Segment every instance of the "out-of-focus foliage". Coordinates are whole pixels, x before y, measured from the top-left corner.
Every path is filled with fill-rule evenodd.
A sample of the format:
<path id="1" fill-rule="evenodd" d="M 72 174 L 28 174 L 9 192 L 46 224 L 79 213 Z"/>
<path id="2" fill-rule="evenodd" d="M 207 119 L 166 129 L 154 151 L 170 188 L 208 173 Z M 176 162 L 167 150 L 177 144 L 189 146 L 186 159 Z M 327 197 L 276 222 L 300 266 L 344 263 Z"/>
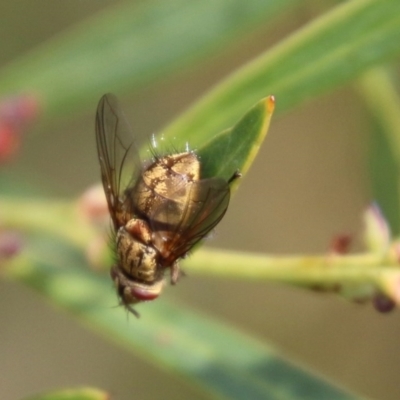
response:
<path id="1" fill-rule="evenodd" d="M 0 220 L 3 229 L 16 228 L 29 232 L 29 239 L 21 254 L 4 261 L 6 275 L 33 287 L 101 332 L 108 332 L 132 351 L 137 352 L 175 373 L 187 376 L 214 396 L 232 399 L 303 399 L 355 399 L 355 397 L 286 361 L 264 344 L 183 306 L 161 300 L 148 311 L 133 333 L 126 330 L 126 319 L 122 311 L 114 308 L 115 298 L 109 287 L 109 279 L 88 270 L 83 254 L 90 240 L 96 235 L 94 227 L 82 218 L 74 202 L 17 200 L 4 197 L 0 202 Z M 275 16 L 293 5 L 295 1 L 245 1 L 211 0 L 200 2 L 179 1 L 149 1 L 139 7 L 128 3 L 85 22 L 67 34 L 53 40 L 0 70 L 0 91 L 4 97 L 25 93 L 33 98 L 36 111 L 41 110 L 44 118 L 53 118 L 93 106 L 101 94 L 113 90 L 131 92 L 208 57 L 262 23 L 272 23 Z M 180 141 L 189 140 L 205 162 L 209 159 L 206 175 L 226 174 L 234 168 L 248 169 L 265 134 L 271 112 L 271 99 L 258 102 L 268 95 L 276 95 L 278 112 L 286 112 L 307 101 L 347 83 L 373 66 L 398 58 L 400 51 L 400 2 L 394 1 L 353 0 L 342 3 L 232 74 L 163 130 L 164 137 Z M 368 257 L 368 272 L 379 277 L 383 262 L 394 277 L 398 276 L 397 265 L 389 248 L 389 255 L 379 259 Z M 365 90 L 366 99 L 380 101 L 383 110 L 389 96 L 374 97 L 376 92 Z M 396 132 L 396 123 L 385 124 L 389 119 L 381 119 L 381 132 Z M 399 160 L 396 149 L 391 154 L 398 186 Z M 348 269 L 340 278 L 355 281 L 365 279 L 365 275 L 350 275 Z M 393 221 L 398 221 L 399 205 L 395 200 L 391 202 Z M 383 202 L 393 200 L 395 192 L 378 193 Z M 376 172 L 375 182 L 387 181 L 387 172 Z M 374 293 L 376 282 L 368 282 L 368 288 Z M 385 280 L 383 287 L 390 294 L 390 282 Z M 242 119 L 247 110 L 256 103 L 255 107 Z M 223 264 L 224 251 L 218 254 Z M 378 146 L 373 152 L 384 152 Z M 17 201 L 21 201 L 16 213 Z"/>

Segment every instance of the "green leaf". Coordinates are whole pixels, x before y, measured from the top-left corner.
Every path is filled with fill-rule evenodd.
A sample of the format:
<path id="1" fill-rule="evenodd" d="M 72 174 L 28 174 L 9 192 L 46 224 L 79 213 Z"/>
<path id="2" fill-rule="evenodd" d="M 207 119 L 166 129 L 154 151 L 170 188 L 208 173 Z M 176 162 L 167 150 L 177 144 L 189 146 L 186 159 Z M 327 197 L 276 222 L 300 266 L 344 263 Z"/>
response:
<path id="1" fill-rule="evenodd" d="M 168 301 L 165 297 L 155 302 L 144 304 L 139 308 L 142 315 L 140 321 L 130 317 L 128 323 L 126 312 L 122 307 L 115 308 L 117 300 L 116 293 L 112 290 L 109 278 L 97 275 L 87 269 L 81 254 L 53 238 L 36 236 L 29 244 L 22 255 L 14 259 L 7 268 L 9 276 L 24 282 L 39 291 L 59 306 L 72 312 L 88 325 L 97 330 L 114 342 L 124 346 L 127 350 L 140 354 L 148 361 L 163 365 L 173 372 L 178 373 L 218 398 L 233 399 L 271 399 L 348 400 L 357 398 L 330 384 L 326 381 L 285 360 L 271 347 L 231 327 L 200 314 L 182 305 Z"/>
<path id="2" fill-rule="evenodd" d="M 400 54 L 400 3 L 396 0 L 381 1 L 367 0 L 354 0 L 345 2 L 300 30 L 230 76 L 167 127 L 164 131 L 166 137 L 184 138 L 189 132 L 195 139 L 198 135 L 202 141 L 211 137 L 225 126 L 229 126 L 252 104 L 269 93 L 276 97 L 278 113 L 287 111 L 303 102 L 344 84 L 372 66 L 392 59 Z"/>
<path id="3" fill-rule="evenodd" d="M 30 397 L 23 400 L 110 400 L 109 394 L 94 388 L 80 388 L 78 389 L 67 389 L 50 393 L 42 394 Z"/>
<path id="4" fill-rule="evenodd" d="M 234 126 L 223 131 L 215 135 L 208 141 L 204 140 L 196 146 L 191 145 L 194 142 L 198 143 L 201 138 L 201 133 L 196 138 L 191 134 L 187 135 L 186 139 L 187 145 L 197 153 L 201 161 L 201 174 L 202 178 L 206 178 L 218 176 L 228 180 L 237 170 L 243 175 L 247 172 L 255 158 L 267 133 L 272 115 L 275 105 L 275 100 L 272 95 L 256 103 Z M 187 146 L 183 143 L 179 143 L 176 138 L 172 138 L 169 142 L 164 136 L 157 144 L 157 151 L 165 152 L 169 153 L 171 147 L 168 143 L 173 143 L 172 147 L 180 149 Z M 146 145 L 142 152 L 148 154 L 149 150 Z"/>
<path id="5" fill-rule="evenodd" d="M 207 55 L 217 53 L 234 39 L 242 36 L 259 25 L 268 23 L 291 4 L 298 2 L 294 0 L 272 0 L 268 1 L 250 0 L 204 0 L 200 2 L 181 0 L 157 0 L 144 2 L 140 5 L 130 2 L 108 9 L 57 38 L 46 43 L 0 70 L 0 87 L 3 95 L 13 94 L 21 92 L 35 94 L 48 114 L 58 114 L 81 109 L 84 104 L 93 105 L 102 94 L 111 91 L 124 92 L 151 84 L 203 59 Z"/>
<path id="6" fill-rule="evenodd" d="M 384 214 L 389 220 L 391 229 L 396 236 L 400 233 L 400 135 L 400 98 L 395 88 L 395 81 L 388 70 L 381 68 L 375 68 L 362 76 L 357 85 L 371 113 L 369 156 L 370 166 L 369 170 L 373 196 L 383 210 Z"/>
<path id="7" fill-rule="evenodd" d="M 222 132 L 200 146 L 197 152 L 203 164 L 202 177 L 220 176 L 229 179 L 235 171 L 240 171 L 242 175 L 246 173 L 254 159 L 267 133 L 271 117 L 275 106 L 275 99 L 271 96 L 261 100 L 246 113 L 235 126 Z"/>

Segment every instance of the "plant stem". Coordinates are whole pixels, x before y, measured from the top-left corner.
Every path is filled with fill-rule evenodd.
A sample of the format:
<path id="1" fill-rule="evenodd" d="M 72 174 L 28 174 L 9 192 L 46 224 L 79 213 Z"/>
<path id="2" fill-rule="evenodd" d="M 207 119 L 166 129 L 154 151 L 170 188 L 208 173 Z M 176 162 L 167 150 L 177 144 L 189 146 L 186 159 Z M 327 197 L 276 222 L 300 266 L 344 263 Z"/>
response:
<path id="1" fill-rule="evenodd" d="M 335 284 L 339 282 L 372 282 L 385 269 L 399 268 L 394 265 L 388 265 L 375 268 L 382 263 L 382 257 L 372 253 L 364 253 L 353 255 L 309 255 L 277 256 L 220 250 L 202 249 L 187 260 L 184 265 L 190 271 L 200 274 L 228 277 L 236 279 L 263 280 L 282 282 L 300 285 L 325 284 Z"/>
<path id="2" fill-rule="evenodd" d="M 89 242 L 96 234 L 95 230 L 85 219 L 75 201 L 62 200 L 36 199 L 30 199 L 10 197 L 4 197 L 0 199 L 0 224 L 2 229 L 11 229 L 47 233 L 63 238 L 72 244 L 81 247 L 86 247 Z"/>
<path id="3" fill-rule="evenodd" d="M 364 252 L 366 253 L 343 255 L 332 253 L 317 255 L 268 255 L 203 248 L 182 262 L 185 270 L 199 274 L 235 279 L 278 282 L 327 290 L 340 290 L 341 287 L 356 286 L 363 288 L 379 288 L 387 292 L 387 282 L 400 274 L 400 269 L 394 253 L 390 249 L 385 253 Z M 93 239 L 101 234 L 86 220 L 74 201 L 28 200 L 24 199 L 2 198 L 0 202 L 0 220 L 3 228 L 31 231 L 57 237 L 85 252 Z M 21 256 L 21 266 L 17 256 L 12 263 L 19 270 L 29 268 L 26 258 Z M 107 260 L 103 260 L 102 265 L 109 265 L 109 254 Z"/>

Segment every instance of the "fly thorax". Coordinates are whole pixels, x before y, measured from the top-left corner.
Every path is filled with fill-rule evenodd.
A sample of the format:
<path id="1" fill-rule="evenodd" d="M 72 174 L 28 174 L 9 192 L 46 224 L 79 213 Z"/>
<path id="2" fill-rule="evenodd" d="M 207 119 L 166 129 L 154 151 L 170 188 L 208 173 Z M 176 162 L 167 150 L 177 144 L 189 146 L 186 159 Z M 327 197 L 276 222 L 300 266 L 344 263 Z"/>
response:
<path id="1" fill-rule="evenodd" d="M 150 219 L 156 214 L 158 209 L 163 208 L 167 202 L 171 211 L 167 210 L 168 214 L 172 213 L 173 215 L 183 212 L 189 196 L 192 183 L 200 179 L 200 164 L 196 154 L 189 152 L 176 154 L 160 157 L 143 171 L 137 183 L 134 193 L 133 202 L 136 212 Z"/>

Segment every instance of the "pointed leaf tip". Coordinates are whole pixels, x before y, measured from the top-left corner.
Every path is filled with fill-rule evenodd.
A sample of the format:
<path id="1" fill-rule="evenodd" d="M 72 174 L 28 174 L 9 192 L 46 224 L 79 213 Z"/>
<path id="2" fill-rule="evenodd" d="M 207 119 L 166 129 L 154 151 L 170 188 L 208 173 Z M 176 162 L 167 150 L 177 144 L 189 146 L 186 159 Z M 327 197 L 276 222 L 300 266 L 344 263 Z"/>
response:
<path id="1" fill-rule="evenodd" d="M 257 153 L 267 133 L 275 104 L 275 100 L 274 96 L 269 96 L 260 100 L 247 111 L 234 126 L 221 132 L 205 143 L 197 148 L 197 152 L 202 162 L 202 177 L 209 177 L 218 176 L 228 179 L 232 176 L 233 171 L 240 171 L 243 175 L 247 172 Z"/>
<path id="2" fill-rule="evenodd" d="M 267 113 L 272 114 L 275 108 L 275 96 L 272 95 L 267 97 L 265 102 Z"/>

